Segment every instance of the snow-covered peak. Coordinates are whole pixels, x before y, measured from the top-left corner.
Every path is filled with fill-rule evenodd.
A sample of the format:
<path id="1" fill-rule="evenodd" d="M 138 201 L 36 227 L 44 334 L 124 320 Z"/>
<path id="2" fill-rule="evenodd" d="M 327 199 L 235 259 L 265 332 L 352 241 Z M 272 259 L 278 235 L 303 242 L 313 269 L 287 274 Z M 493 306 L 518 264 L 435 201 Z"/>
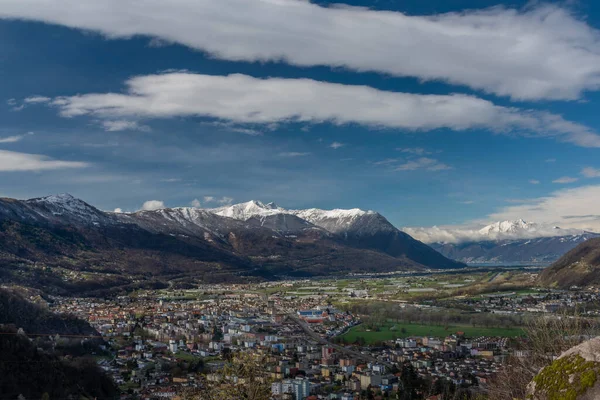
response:
<path id="1" fill-rule="evenodd" d="M 385 218 L 376 212 L 372 211 L 367 211 L 355 208 L 353 209 L 343 209 L 325 210 L 312 208 L 305 210 L 294 210 L 289 212 L 307 221 L 332 233 L 336 233 L 353 232 L 361 234 L 371 234 L 383 231 L 392 231 L 397 230 Z"/>
<path id="2" fill-rule="evenodd" d="M 63 193 L 61 194 L 52 195 L 44 197 L 31 199 L 26 201 L 27 203 L 32 204 L 54 208 L 72 212 L 88 212 L 92 210 L 96 211 L 96 209 L 83 201 L 67 193 Z"/>
<path id="3" fill-rule="evenodd" d="M 373 211 L 365 211 L 357 208 L 351 209 L 341 209 L 325 210 L 314 208 L 303 210 L 290 210 L 291 213 L 310 222 L 326 219 L 340 219 L 349 222 L 365 215 L 372 214 L 377 214 Z"/>
<path id="4" fill-rule="evenodd" d="M 51 195 L 43 197 L 28 200 L 31 202 L 55 204 L 61 204 L 73 202 L 82 202 L 81 200 L 77 199 L 68 193 L 62 193 L 60 194 Z"/>
<path id="5" fill-rule="evenodd" d="M 376 232 L 382 230 L 394 230 L 395 228 L 379 214 L 373 211 L 367 211 L 356 208 L 352 209 L 341 209 L 325 210 L 314 208 L 302 210 L 290 210 L 282 208 L 273 203 L 269 203 L 265 204 L 259 201 L 252 200 L 248 202 L 207 210 L 217 215 L 232 218 L 237 220 L 246 221 L 252 218 L 258 218 L 262 220 L 268 217 L 276 215 L 287 216 L 293 216 L 305 221 L 310 224 L 321 228 L 332 233 L 338 233 L 347 232 L 351 230 L 355 232 Z"/>
<path id="6" fill-rule="evenodd" d="M 564 229 L 557 226 L 526 221 L 522 219 L 501 221 L 492 223 L 480 229 L 473 227 L 406 227 L 401 229 L 414 237 L 426 243 L 460 243 L 486 241 L 518 240 L 525 239 L 533 239 L 549 237 L 557 237 L 578 236 L 587 233 L 583 230 L 570 228 Z"/>
<path id="7" fill-rule="evenodd" d="M 482 235 L 507 234 L 513 233 L 528 232 L 534 232 L 538 230 L 538 225 L 535 223 L 531 223 L 526 221 L 522 219 L 508 221 L 501 221 L 490 224 L 479 230 Z"/>
<path id="8" fill-rule="evenodd" d="M 253 200 L 247 202 L 218 208 L 210 210 L 214 214 L 239 220 L 245 221 L 251 218 L 258 217 L 265 217 L 282 213 L 286 213 L 286 210 L 280 208 L 274 203 L 265 204 L 259 201 Z"/>
<path id="9" fill-rule="evenodd" d="M 97 223 L 101 222 L 110 223 L 112 219 L 94 207 L 79 199 L 67 193 L 63 193 L 39 198 L 30 199 L 25 201 L 36 213 L 46 218 L 76 221 L 86 223 Z"/>

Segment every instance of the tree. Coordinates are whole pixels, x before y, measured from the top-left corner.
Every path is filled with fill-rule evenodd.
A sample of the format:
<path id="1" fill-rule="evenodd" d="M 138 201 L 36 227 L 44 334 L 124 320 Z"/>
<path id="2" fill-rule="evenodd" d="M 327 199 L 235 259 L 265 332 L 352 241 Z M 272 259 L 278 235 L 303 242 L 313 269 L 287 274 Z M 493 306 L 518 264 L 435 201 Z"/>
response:
<path id="1" fill-rule="evenodd" d="M 397 394 L 397 400 L 411 400 L 421 398 L 420 394 L 424 391 L 426 384 L 424 380 L 418 376 L 417 372 L 414 368 L 410 363 L 407 363 L 402 366 L 400 380 L 400 389 Z"/>
<path id="2" fill-rule="evenodd" d="M 231 361 L 213 375 L 214 379 L 206 383 L 200 393 L 190 398 L 201 400 L 237 400 L 241 399 L 250 400 L 261 400 L 269 398 L 271 394 L 271 390 L 270 381 L 266 378 L 264 368 L 266 361 L 263 357 L 257 357 L 248 353 L 238 353 L 231 356 Z"/>

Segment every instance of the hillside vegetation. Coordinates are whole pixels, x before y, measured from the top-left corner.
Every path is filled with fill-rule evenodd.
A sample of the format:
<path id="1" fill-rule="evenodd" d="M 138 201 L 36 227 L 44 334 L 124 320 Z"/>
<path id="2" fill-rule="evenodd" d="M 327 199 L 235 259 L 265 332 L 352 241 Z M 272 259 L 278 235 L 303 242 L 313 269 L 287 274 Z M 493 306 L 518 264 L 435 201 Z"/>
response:
<path id="1" fill-rule="evenodd" d="M 551 266 L 544 270 L 540 276 L 540 283 L 545 286 L 549 286 L 563 288 L 568 288 L 572 286 L 588 286 L 600 284 L 600 238 L 588 240 L 566 254 Z"/>

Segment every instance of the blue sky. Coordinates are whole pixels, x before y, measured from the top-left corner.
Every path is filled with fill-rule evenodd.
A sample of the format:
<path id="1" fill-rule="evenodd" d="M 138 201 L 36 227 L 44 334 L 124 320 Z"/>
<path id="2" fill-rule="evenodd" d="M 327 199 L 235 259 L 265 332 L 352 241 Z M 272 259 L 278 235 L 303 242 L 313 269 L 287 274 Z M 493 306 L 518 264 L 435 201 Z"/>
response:
<path id="1" fill-rule="evenodd" d="M 600 122 L 598 112 L 600 77 L 600 17 L 587 2 L 538 3 L 481 1 L 406 2 L 386 1 L 348 1 L 344 4 L 363 8 L 333 7 L 325 1 L 273 0 L 174 1 L 167 3 L 150 0 L 142 11 L 112 0 L 99 7 L 90 0 L 70 0 L 57 7 L 44 0 L 0 0 L 0 195 L 22 199 L 66 191 L 102 209 L 135 211 L 147 200 L 160 200 L 167 206 L 188 206 L 196 198 L 203 208 L 250 200 L 274 201 L 285 208 L 358 208 L 378 210 L 397 226 L 475 225 L 498 219 L 526 218 L 543 223 L 597 230 L 599 213 L 593 199 L 600 194 Z"/>

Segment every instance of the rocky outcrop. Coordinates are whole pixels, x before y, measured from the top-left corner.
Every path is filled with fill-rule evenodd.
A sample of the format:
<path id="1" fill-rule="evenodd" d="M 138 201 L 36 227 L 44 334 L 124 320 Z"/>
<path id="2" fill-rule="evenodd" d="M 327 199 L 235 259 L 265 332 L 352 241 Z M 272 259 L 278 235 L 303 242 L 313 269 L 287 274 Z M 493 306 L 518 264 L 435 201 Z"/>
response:
<path id="1" fill-rule="evenodd" d="M 534 378 L 528 387 L 528 394 L 527 399 L 534 400 L 600 400 L 600 337 L 586 341 L 566 351 L 562 354 L 548 366 L 542 369 Z"/>

